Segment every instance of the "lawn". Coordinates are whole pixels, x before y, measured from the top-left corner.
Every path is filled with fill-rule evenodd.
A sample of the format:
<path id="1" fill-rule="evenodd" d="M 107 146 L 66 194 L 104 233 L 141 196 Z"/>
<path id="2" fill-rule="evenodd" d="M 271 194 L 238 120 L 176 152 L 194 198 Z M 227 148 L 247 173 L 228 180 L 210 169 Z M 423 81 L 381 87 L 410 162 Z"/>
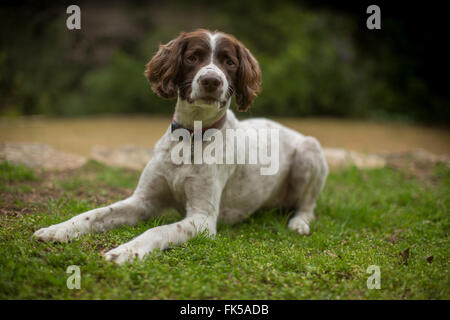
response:
<path id="1" fill-rule="evenodd" d="M 116 201 L 130 195 L 138 180 L 139 172 L 110 168 L 91 161 L 80 170 L 61 172 L 35 172 L 23 167 L 2 162 L 0 166 L 0 299 L 315 299 L 450 299 L 449 264 L 449 245 L 450 169 L 445 165 L 436 166 L 428 176 L 419 178 L 407 172 L 388 168 L 363 171 L 353 168 L 331 174 L 316 209 L 318 218 L 311 226 L 311 237 L 301 236 L 287 229 L 287 223 L 291 212 L 275 209 L 258 212 L 244 222 L 234 226 L 219 225 L 217 236 L 213 239 L 198 236 L 182 246 L 161 252 L 154 252 L 142 261 L 119 266 L 102 258 L 101 253 L 132 239 L 149 228 L 178 220 L 182 217 L 175 211 L 169 211 L 161 218 L 144 222 L 135 227 L 124 227 L 102 234 L 91 234 L 66 244 L 38 242 L 31 236 L 35 230 L 62 221 L 90 209 Z M 81 289 L 68 290 L 66 268 L 71 265 L 79 265 L 81 272 Z M 372 264 L 380 267 L 381 288 L 369 290 L 366 283 L 370 274 L 365 271 Z"/>

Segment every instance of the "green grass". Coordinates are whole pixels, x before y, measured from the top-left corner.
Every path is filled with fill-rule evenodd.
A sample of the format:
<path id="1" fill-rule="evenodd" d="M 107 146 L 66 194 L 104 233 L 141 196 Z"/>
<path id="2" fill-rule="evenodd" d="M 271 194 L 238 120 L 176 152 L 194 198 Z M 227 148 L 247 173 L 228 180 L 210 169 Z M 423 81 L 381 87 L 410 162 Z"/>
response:
<path id="1" fill-rule="evenodd" d="M 37 176 L 34 171 L 28 168 L 23 165 L 13 165 L 5 161 L 6 162 L 0 162 L 0 182 L 15 182 L 31 180 L 38 180 Z"/>
<path id="2" fill-rule="evenodd" d="M 316 210 L 318 218 L 312 225 L 312 235 L 308 237 L 297 235 L 286 227 L 291 212 L 274 209 L 258 212 L 246 221 L 234 226 L 219 226 L 215 240 L 199 236 L 181 246 L 165 251 L 152 253 L 145 260 L 121 266 L 103 260 L 101 253 L 129 240 L 151 227 L 176 221 L 182 217 L 177 212 L 169 211 L 161 218 L 144 222 L 135 227 L 124 227 L 102 234 L 91 234 L 67 244 L 38 242 L 32 238 L 32 233 L 39 228 L 63 221 L 79 213 L 121 198 L 130 193 L 137 183 L 139 172 L 113 169 L 91 162 L 82 169 L 59 176 L 46 173 L 34 173 L 25 168 L 4 163 L 0 165 L 1 205 L 7 212 L 0 215 L 0 299 L 11 299 L 257 299 L 450 299 L 449 266 L 449 213 L 450 169 L 445 166 L 438 166 L 429 180 L 421 180 L 391 169 L 360 171 L 354 168 L 330 175 Z M 69 265 L 78 265 L 81 269 L 81 290 L 69 290 L 66 286 L 67 275 L 66 270 Z M 369 290 L 365 284 L 369 275 L 365 272 L 369 265 L 378 265 L 381 271 L 381 290 Z M 397 242 L 393 243 L 386 240 L 398 230 Z M 410 254 L 407 260 L 400 255 L 408 249 Z M 51 180 L 53 184 L 46 187 L 40 185 Z"/>

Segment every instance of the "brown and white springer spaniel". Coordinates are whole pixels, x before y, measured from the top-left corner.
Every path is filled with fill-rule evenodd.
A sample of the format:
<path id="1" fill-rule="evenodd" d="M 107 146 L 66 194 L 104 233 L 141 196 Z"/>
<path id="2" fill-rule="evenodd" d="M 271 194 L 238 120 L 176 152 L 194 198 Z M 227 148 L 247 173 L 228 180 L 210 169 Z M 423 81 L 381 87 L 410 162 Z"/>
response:
<path id="1" fill-rule="evenodd" d="M 316 139 L 305 136 L 268 119 L 253 119 L 239 122 L 229 108 L 233 94 L 239 111 L 246 111 L 260 92 L 261 72 L 258 63 L 246 47 L 232 35 L 200 29 L 192 32 L 184 33 L 160 47 L 157 53 L 146 66 L 145 74 L 155 93 L 164 98 L 177 98 L 172 124 L 155 146 L 154 157 L 147 165 L 132 196 L 122 201 L 78 215 L 67 221 L 36 231 L 34 236 L 43 241 L 66 241 L 90 232 L 105 231 L 124 224 L 135 226 L 139 221 L 159 216 L 165 208 L 173 207 L 185 214 L 185 218 L 175 223 L 152 228 L 129 242 L 105 253 L 106 259 L 121 263 L 142 257 L 156 249 L 163 249 L 186 242 L 200 231 L 215 236 L 217 222 L 234 223 L 241 221 L 259 209 L 267 207 L 286 207 L 295 209 L 295 213 L 287 226 L 301 234 L 310 234 L 309 222 L 314 218 L 315 203 L 325 183 L 329 171 L 320 145 Z M 225 150 L 234 149 L 234 137 L 228 132 L 257 132 L 256 138 L 261 140 L 255 149 L 248 150 L 245 144 L 237 144 L 237 156 L 243 155 L 245 159 L 253 157 L 253 153 L 268 148 L 277 156 L 276 170 L 262 175 L 263 163 L 244 164 L 226 161 L 226 153 L 214 163 L 196 162 L 175 163 L 173 158 L 174 150 L 181 144 L 173 137 L 177 129 L 187 130 L 192 137 L 195 121 L 201 121 L 203 129 L 200 134 L 200 145 L 204 150 L 213 143 L 212 139 L 201 140 L 206 128 L 213 131 L 215 137 L 226 137 L 222 146 Z M 276 140 L 263 139 L 262 132 L 276 131 Z"/>

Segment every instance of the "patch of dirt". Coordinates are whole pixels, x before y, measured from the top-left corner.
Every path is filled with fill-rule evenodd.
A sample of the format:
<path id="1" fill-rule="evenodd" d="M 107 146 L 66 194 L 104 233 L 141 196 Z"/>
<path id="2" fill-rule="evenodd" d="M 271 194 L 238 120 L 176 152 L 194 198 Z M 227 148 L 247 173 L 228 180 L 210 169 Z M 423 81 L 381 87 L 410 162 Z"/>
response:
<path id="1" fill-rule="evenodd" d="M 140 147 L 132 145 L 127 145 L 117 148 L 109 148 L 102 146 L 93 146 L 90 157 L 95 160 L 110 166 L 126 168 L 138 170 L 142 170 L 151 159 L 153 156 L 153 150 L 149 148 Z"/>
<path id="2" fill-rule="evenodd" d="M 447 156 L 441 156 L 430 153 L 424 150 L 419 149 L 417 150 L 401 153 L 393 153 L 384 156 L 388 167 L 404 172 L 407 176 L 411 175 L 418 178 L 423 181 L 433 182 L 437 182 L 437 178 L 433 175 L 435 167 L 439 164 L 444 164 L 450 167 L 450 158 Z"/>
<path id="3" fill-rule="evenodd" d="M 6 182 L 5 186 L 9 191 L 0 191 L 0 197 L 2 200 L 2 204 L 0 208 L 0 215 L 5 215 L 19 217 L 24 214 L 34 213 L 43 208 L 43 203 L 45 203 L 52 199 L 62 196 L 63 190 L 58 190 L 47 180 L 43 179 L 36 181 L 12 182 Z"/>
<path id="4" fill-rule="evenodd" d="M 400 263 L 406 266 L 408 266 L 408 260 L 410 256 L 410 248 L 407 248 L 407 249 L 399 253 L 399 254 L 401 258 L 401 259 Z"/>
<path id="5" fill-rule="evenodd" d="M 127 188 L 122 188 L 110 186 L 100 182 L 96 182 L 90 188 L 96 191 L 87 191 L 81 188 L 71 191 L 67 191 L 56 182 L 60 181 L 64 181 L 74 177 L 94 180 L 94 176 L 87 170 L 44 171 L 39 174 L 39 180 L 35 181 L 11 182 L 4 183 L 8 191 L 0 191 L 0 197 L 2 200 L 2 204 L 0 208 L 0 215 L 6 215 L 14 217 L 19 217 L 25 214 L 32 214 L 41 211 L 45 212 L 48 201 L 53 201 L 62 197 L 66 194 L 68 198 L 75 197 L 86 200 L 92 203 L 96 206 L 102 206 L 127 197 L 131 195 L 132 190 Z"/>
<path id="6" fill-rule="evenodd" d="M 373 154 L 367 154 L 361 153 L 354 151 L 350 151 L 345 149 L 333 148 L 323 148 L 324 154 L 326 158 L 330 170 L 336 170 L 342 168 L 348 167 L 354 165 L 361 169 L 366 169 L 379 168 L 384 167 L 386 163 L 385 159 L 381 156 Z"/>
<path id="7" fill-rule="evenodd" d="M 329 167 L 331 171 L 337 170 L 355 165 L 358 169 L 369 169 L 380 168 L 388 166 L 395 169 L 404 170 L 424 180 L 432 176 L 434 168 L 438 163 L 445 163 L 450 166 L 450 156 L 433 154 L 423 149 L 418 149 L 402 152 L 369 154 L 341 148 L 322 148 Z M 15 163 L 23 164 L 31 168 L 64 171 L 78 169 L 84 166 L 87 162 L 88 158 L 74 154 L 62 152 L 54 149 L 48 145 L 37 143 L 0 143 L 0 161 L 5 160 Z M 115 148 L 97 145 L 92 148 L 90 158 L 109 166 L 141 171 L 152 157 L 154 152 L 151 148 L 134 145 L 125 145 Z"/>
<path id="8" fill-rule="evenodd" d="M 398 237 L 400 233 L 401 233 L 405 230 L 400 229 L 398 230 L 397 230 L 386 240 L 389 242 L 393 244 L 395 244 L 400 241 L 402 240 L 402 239 Z"/>
<path id="9" fill-rule="evenodd" d="M 44 144 L 36 143 L 29 144 L 25 143 L 0 143 L 0 160 L 6 160 L 15 163 L 22 164 L 35 169 L 51 169 L 62 170 L 78 168 L 82 166 L 87 162 L 87 158 L 79 155 L 58 151 L 50 146 Z"/>

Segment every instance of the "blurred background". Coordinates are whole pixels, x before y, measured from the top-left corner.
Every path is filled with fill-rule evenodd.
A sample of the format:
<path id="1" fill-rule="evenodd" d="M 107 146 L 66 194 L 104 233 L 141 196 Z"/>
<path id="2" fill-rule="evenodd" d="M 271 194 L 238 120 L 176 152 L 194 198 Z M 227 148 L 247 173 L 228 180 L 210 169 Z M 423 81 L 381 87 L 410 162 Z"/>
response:
<path id="1" fill-rule="evenodd" d="M 447 37 L 448 28 L 444 27 L 445 10 L 430 2 L 425 5 L 375 1 L 381 8 L 381 30 L 370 30 L 366 28 L 367 8 L 373 2 L 325 1 L 274 1 L 236 0 L 215 2 L 207 1 L 62 1 L 10 1 L 0 6 L 0 141 L 38 141 L 47 142 L 63 149 L 89 154 L 90 143 L 109 145 L 132 143 L 151 145 L 165 131 L 175 102 L 163 100 L 152 92 L 143 74 L 144 66 L 156 51 L 159 43 L 166 43 L 182 31 L 189 31 L 200 27 L 232 33 L 245 44 L 259 61 L 263 74 L 262 92 L 248 113 L 238 115 L 242 117 L 266 116 L 274 118 L 307 134 L 315 134 L 326 146 L 343 147 L 365 151 L 390 151 L 421 147 L 436 153 L 450 154 L 448 143 L 450 113 L 446 74 L 448 66 L 448 51 L 440 47 Z M 81 30 L 67 30 L 66 25 L 66 7 L 75 3 L 81 7 Z M 149 128 L 156 136 L 140 140 L 136 137 L 147 134 Z"/>

